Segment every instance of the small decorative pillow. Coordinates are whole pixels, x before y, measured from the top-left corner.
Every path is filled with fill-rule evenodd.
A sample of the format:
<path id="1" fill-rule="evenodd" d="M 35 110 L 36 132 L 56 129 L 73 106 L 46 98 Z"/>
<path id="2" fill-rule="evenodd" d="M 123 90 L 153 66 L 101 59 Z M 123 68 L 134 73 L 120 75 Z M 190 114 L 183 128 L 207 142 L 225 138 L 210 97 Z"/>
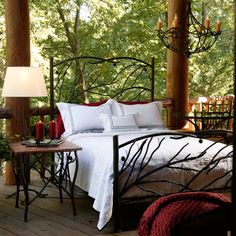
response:
<path id="1" fill-rule="evenodd" d="M 161 117 L 161 113 L 160 112 L 162 104 L 161 102 L 152 102 L 144 104 L 127 105 L 125 104 L 120 103 L 112 99 L 111 99 L 106 103 L 111 105 L 112 114 L 115 115 L 124 115 L 135 114 L 136 121 L 138 126 L 141 128 L 149 128 L 160 127 L 164 127 L 164 123 Z"/>
<path id="2" fill-rule="evenodd" d="M 99 130 L 103 129 L 103 125 L 100 119 L 99 118 L 100 114 L 104 113 L 107 114 L 111 114 L 111 112 L 110 105 L 106 104 L 103 104 L 99 106 L 91 106 L 81 105 L 66 103 L 58 103 L 56 104 L 61 114 L 65 130 L 64 134 L 62 135 L 67 136 L 76 133 L 91 130 Z"/>
<path id="3" fill-rule="evenodd" d="M 137 130 L 138 128 L 138 127 L 136 123 L 135 116 L 131 114 L 129 115 L 119 116 L 107 114 L 101 114 L 99 118 L 100 118 L 103 124 L 104 130 L 104 132 L 116 131 L 120 131 Z"/>

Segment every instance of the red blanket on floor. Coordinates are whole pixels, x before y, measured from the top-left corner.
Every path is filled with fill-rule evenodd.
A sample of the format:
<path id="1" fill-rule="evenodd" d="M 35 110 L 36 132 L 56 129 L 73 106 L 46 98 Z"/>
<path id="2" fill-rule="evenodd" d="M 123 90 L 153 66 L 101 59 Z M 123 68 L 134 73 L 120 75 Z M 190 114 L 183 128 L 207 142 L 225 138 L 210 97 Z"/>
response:
<path id="1" fill-rule="evenodd" d="M 170 236 L 175 226 L 186 221 L 187 220 L 192 219 L 198 216 L 218 210 L 225 207 L 229 207 L 231 203 L 230 199 L 222 194 L 217 193 L 197 192 L 188 192 L 184 193 L 179 193 L 170 195 L 159 199 L 149 206 L 145 212 L 140 222 L 138 229 L 138 236 Z"/>

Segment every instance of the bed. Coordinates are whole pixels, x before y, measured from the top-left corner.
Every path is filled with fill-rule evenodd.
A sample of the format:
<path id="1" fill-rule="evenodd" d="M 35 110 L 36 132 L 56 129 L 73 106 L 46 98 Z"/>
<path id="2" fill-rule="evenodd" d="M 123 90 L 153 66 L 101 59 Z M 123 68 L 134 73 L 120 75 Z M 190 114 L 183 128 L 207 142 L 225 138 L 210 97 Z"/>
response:
<path id="1" fill-rule="evenodd" d="M 206 191 L 229 192 L 231 188 L 232 170 L 232 146 L 219 141 L 215 142 L 200 138 L 194 134 L 179 133 L 168 129 L 163 119 L 163 115 L 168 118 L 168 110 L 173 104 L 171 99 L 156 99 L 155 89 L 157 86 L 155 76 L 154 59 L 149 63 L 139 59 L 127 57 L 103 58 L 85 56 L 69 59 L 55 63 L 53 59 L 50 60 L 51 120 L 59 111 L 58 126 L 64 138 L 81 146 L 82 150 L 79 155 L 79 168 L 76 185 L 88 193 L 94 200 L 93 206 L 99 213 L 97 228 L 101 231 L 113 216 L 115 232 L 120 229 L 120 213 L 121 205 L 134 202 L 152 201 L 159 197 L 174 193 L 188 191 Z M 67 88 L 67 94 L 63 93 L 64 88 Z"/>

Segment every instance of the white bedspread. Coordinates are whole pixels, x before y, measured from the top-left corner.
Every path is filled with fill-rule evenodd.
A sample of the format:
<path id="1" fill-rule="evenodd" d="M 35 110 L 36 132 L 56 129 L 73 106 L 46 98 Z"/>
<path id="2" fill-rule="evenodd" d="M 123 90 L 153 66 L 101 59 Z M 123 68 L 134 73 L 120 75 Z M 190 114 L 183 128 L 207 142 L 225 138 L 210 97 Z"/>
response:
<path id="1" fill-rule="evenodd" d="M 143 135 L 156 132 L 162 132 L 166 130 L 150 130 L 152 131 L 144 130 L 140 131 L 120 133 L 83 133 L 69 136 L 67 140 L 82 146 L 82 151 L 79 152 L 79 169 L 76 181 L 76 185 L 88 193 L 94 200 L 93 208 L 99 212 L 99 220 L 97 226 L 100 231 L 110 219 L 112 215 L 112 209 L 113 205 L 112 201 L 113 197 L 113 135 L 118 134 L 119 136 L 119 143 L 122 143 L 130 139 Z M 159 151 L 162 152 L 162 156 L 158 155 L 158 160 L 153 159 L 153 165 L 166 161 L 176 153 L 183 144 L 190 143 L 182 154 L 185 155 L 191 153 L 193 156 L 202 152 L 205 148 L 211 144 L 211 141 L 205 140 L 201 145 L 197 139 L 189 137 L 183 139 L 175 140 L 175 145 L 170 145 L 169 141 L 164 141 Z M 215 154 L 217 150 L 221 149 L 225 145 L 219 143 L 209 150 L 205 156 L 211 156 Z M 227 159 L 222 162 L 222 166 L 219 168 L 230 169 L 231 167 L 231 159 Z M 220 151 L 228 154 L 231 147 Z M 200 165 L 204 165 L 205 161 L 199 161 Z M 160 138 L 159 136 L 157 142 L 159 142 Z"/>

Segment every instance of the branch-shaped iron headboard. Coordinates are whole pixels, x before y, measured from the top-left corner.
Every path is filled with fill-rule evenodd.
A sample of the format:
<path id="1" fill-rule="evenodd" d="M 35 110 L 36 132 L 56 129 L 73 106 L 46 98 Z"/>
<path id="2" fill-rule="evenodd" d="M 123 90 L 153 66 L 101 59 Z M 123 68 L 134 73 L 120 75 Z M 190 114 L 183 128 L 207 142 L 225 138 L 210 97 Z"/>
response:
<path id="1" fill-rule="evenodd" d="M 50 58 L 50 96 L 51 118 L 54 118 L 55 108 L 55 103 L 60 101 L 67 102 L 82 103 L 99 101 L 113 98 L 118 100 L 133 101 L 145 100 L 150 101 L 154 101 L 154 59 L 153 57 L 150 64 L 137 58 L 127 57 L 102 58 L 91 56 L 81 56 L 79 57 L 70 58 L 59 62 L 54 62 L 54 58 Z"/>

